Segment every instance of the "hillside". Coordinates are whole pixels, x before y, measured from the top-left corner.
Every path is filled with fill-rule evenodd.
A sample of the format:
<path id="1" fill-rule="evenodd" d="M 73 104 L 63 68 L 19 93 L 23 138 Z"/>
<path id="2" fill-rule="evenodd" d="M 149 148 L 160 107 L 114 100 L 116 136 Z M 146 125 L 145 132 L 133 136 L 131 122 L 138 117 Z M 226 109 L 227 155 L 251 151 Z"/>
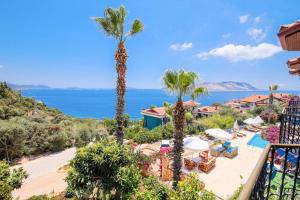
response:
<path id="1" fill-rule="evenodd" d="M 50 108 L 42 103 L 30 98 L 22 97 L 19 92 L 11 89 L 4 83 L 0 83 L 0 160 L 5 159 L 9 161 L 20 158 L 23 156 L 35 155 L 47 152 L 56 152 L 72 146 L 83 146 L 106 133 L 106 131 L 98 120 L 94 119 L 79 119 L 68 116 L 56 109 Z"/>
<path id="2" fill-rule="evenodd" d="M 51 87 L 44 85 L 21 85 L 9 83 L 7 83 L 8 87 L 9 87 L 16 90 L 31 89 L 50 89 Z"/>
<path id="3" fill-rule="evenodd" d="M 202 84 L 203 86 L 207 87 L 209 91 L 253 91 L 258 90 L 258 89 L 248 83 L 244 82 L 224 81 L 226 82 L 206 82 Z"/>

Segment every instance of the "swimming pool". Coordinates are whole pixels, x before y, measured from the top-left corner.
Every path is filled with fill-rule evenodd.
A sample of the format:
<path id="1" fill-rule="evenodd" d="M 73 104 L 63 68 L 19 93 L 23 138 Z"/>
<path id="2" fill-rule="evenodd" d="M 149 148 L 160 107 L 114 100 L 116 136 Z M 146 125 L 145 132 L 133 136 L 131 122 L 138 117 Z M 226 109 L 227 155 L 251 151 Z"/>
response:
<path id="1" fill-rule="evenodd" d="M 260 148 L 265 148 L 266 146 L 269 142 L 265 140 L 260 136 L 262 135 L 258 133 L 256 134 L 249 140 L 247 144 L 251 146 L 252 146 Z"/>

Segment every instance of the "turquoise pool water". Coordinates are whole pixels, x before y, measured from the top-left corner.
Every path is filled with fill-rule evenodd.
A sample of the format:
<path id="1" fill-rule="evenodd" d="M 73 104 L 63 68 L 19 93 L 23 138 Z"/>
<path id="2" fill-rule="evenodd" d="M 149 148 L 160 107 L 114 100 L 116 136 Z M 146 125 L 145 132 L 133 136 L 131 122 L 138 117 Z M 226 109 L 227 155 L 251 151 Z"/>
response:
<path id="1" fill-rule="evenodd" d="M 247 144 L 251 146 L 252 146 L 260 148 L 265 148 L 266 146 L 269 142 L 263 139 L 259 133 L 256 134 L 249 140 Z"/>

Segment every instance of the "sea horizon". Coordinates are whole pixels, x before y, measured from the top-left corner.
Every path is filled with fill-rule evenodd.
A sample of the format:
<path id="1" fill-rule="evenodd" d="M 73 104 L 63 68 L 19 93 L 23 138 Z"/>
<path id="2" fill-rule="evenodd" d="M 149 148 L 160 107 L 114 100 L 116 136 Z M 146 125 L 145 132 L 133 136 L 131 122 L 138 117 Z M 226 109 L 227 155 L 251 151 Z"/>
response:
<path id="1" fill-rule="evenodd" d="M 111 118 L 115 117 L 115 106 L 116 98 L 115 89 L 62 89 L 49 88 L 45 89 L 22 89 L 21 92 L 24 96 L 33 98 L 44 103 L 49 107 L 58 109 L 68 115 L 79 118 L 94 118 L 98 119 Z M 131 119 L 138 119 L 142 118 L 141 111 L 153 106 L 161 107 L 165 101 L 172 103 L 176 102 L 176 98 L 169 96 L 163 89 L 143 89 L 131 88 L 127 90 L 126 94 L 125 113 L 130 115 Z M 214 103 L 219 103 L 223 104 L 233 99 L 240 99 L 254 94 L 269 95 L 269 90 L 250 90 L 248 91 L 211 91 L 208 95 L 202 96 L 196 100 L 203 106 L 210 105 Z M 279 90 L 278 93 L 290 93 L 295 95 L 299 95 L 299 91 L 293 90 Z M 183 99 L 188 101 L 188 98 Z"/>

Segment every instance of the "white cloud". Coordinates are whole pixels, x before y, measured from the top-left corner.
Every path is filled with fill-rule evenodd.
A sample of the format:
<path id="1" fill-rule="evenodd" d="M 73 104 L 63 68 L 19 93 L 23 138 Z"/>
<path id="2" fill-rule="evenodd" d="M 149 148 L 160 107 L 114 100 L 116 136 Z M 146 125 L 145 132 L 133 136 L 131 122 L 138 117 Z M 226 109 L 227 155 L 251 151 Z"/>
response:
<path id="1" fill-rule="evenodd" d="M 196 57 L 201 58 L 199 59 L 205 60 L 209 58 L 210 57 L 222 57 L 234 62 L 246 60 L 246 61 L 257 60 L 267 58 L 272 56 L 281 51 L 283 50 L 280 48 L 282 47 L 267 43 L 262 43 L 256 46 L 246 45 L 239 45 L 229 44 L 222 47 L 216 48 L 211 50 L 207 52 L 203 52 L 196 55 Z"/>
<path id="2" fill-rule="evenodd" d="M 264 33 L 263 29 L 251 28 L 247 31 L 247 33 L 252 39 L 257 40 L 261 40 L 265 38 L 266 36 L 265 31 Z"/>
<path id="3" fill-rule="evenodd" d="M 231 33 L 224 33 L 223 35 L 222 33 L 222 38 L 229 38 L 231 35 Z"/>
<path id="4" fill-rule="evenodd" d="M 243 15 L 239 17 L 240 24 L 241 23 L 246 23 L 247 22 L 250 15 L 248 13 L 247 15 Z"/>
<path id="5" fill-rule="evenodd" d="M 172 49 L 174 51 L 182 51 L 186 50 L 190 48 L 192 48 L 193 44 L 190 42 L 188 43 L 181 43 L 183 44 L 178 43 L 170 45 L 170 49 Z"/>
<path id="6" fill-rule="evenodd" d="M 258 17 L 254 17 L 256 18 L 254 19 L 256 23 L 260 23 L 261 21 L 261 17 L 260 16 L 256 16 Z"/>

